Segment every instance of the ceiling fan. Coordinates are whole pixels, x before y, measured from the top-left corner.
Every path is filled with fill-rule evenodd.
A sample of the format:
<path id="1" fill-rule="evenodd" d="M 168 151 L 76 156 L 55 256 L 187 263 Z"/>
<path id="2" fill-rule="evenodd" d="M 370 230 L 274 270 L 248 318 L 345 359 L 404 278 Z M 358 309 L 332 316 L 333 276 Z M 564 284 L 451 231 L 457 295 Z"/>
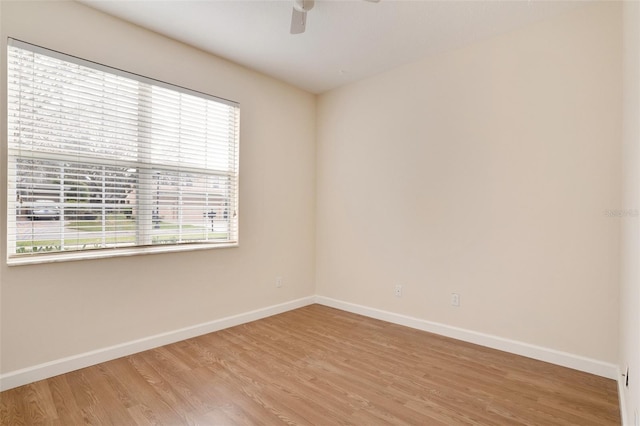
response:
<path id="1" fill-rule="evenodd" d="M 315 0 L 294 0 L 293 5 L 293 9 L 292 16 L 290 34 L 299 34 L 304 32 L 306 28 L 306 18 L 307 12 L 313 8 L 315 4 Z M 365 0 L 367 1 L 376 3 L 381 0 Z"/>

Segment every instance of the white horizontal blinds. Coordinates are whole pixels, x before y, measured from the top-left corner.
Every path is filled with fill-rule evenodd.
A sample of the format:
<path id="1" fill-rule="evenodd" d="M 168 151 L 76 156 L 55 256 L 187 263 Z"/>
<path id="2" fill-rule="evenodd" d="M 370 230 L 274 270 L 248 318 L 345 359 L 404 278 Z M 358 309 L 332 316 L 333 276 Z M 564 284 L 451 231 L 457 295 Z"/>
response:
<path id="1" fill-rule="evenodd" d="M 10 141 L 10 147 L 16 147 L 34 154 L 41 153 L 91 159 L 98 157 L 105 160 L 136 160 L 137 154 L 138 82 L 15 47 L 10 46 L 8 58 L 9 74 L 8 99 L 11 117 L 10 132 L 19 137 Z"/>
<path id="2" fill-rule="evenodd" d="M 161 87 L 153 87 L 151 91 L 151 102 L 146 111 L 150 119 L 149 133 L 144 136 L 153 141 L 144 155 L 153 166 L 152 181 L 155 188 L 150 197 L 151 203 L 145 207 L 150 210 L 155 231 L 152 242 L 167 243 L 206 240 L 232 241 L 236 239 L 235 189 L 236 183 L 236 142 L 238 131 L 237 120 L 238 114 L 235 107 L 209 101 L 193 95 L 178 92 Z M 180 233 L 158 226 L 158 222 L 174 224 L 180 228 Z"/>
<path id="3" fill-rule="evenodd" d="M 235 104 L 137 76 L 12 40 L 8 49 L 9 183 L 9 254 L 17 256 L 51 252 L 72 251 L 145 245 L 203 242 L 226 243 L 237 241 L 237 184 L 239 109 Z"/>

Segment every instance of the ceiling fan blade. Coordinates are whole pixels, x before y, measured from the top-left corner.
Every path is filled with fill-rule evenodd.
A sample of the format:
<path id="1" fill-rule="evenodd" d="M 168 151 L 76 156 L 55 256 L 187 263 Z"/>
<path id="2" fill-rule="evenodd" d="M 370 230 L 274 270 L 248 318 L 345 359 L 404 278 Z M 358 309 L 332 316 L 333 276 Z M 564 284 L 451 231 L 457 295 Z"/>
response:
<path id="1" fill-rule="evenodd" d="M 290 33 L 293 34 L 297 34 L 304 33 L 306 26 L 306 18 L 307 12 L 301 12 L 294 8 L 292 14 L 291 26 Z"/>

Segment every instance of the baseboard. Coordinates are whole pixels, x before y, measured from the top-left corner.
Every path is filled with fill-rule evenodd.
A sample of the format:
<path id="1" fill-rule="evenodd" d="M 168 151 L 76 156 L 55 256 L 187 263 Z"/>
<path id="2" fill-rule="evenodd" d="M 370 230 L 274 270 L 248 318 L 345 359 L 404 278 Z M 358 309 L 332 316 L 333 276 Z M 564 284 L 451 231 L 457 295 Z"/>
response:
<path id="1" fill-rule="evenodd" d="M 2 391 L 83 368 L 100 363 L 190 338 L 246 323 L 315 303 L 315 298 L 311 296 L 216 320 L 128 342 L 60 359 L 0 375 L 0 391 Z"/>
<path id="2" fill-rule="evenodd" d="M 338 300 L 322 296 L 315 296 L 316 303 L 369 317 L 389 322 L 480 345 L 570 368 L 615 380 L 619 378 L 617 365 L 581 356 L 504 338 L 416 318 Z"/>
<path id="3" fill-rule="evenodd" d="M 621 418 L 621 426 L 632 426 L 627 417 L 625 394 L 625 382 L 626 378 L 622 374 L 622 372 L 618 366 L 617 371 L 618 395 Z"/>
<path id="4" fill-rule="evenodd" d="M 201 335 L 257 320 L 315 303 L 409 327 L 516 354 L 617 380 L 620 394 L 622 390 L 619 370 L 616 365 L 568 353 L 447 325 L 368 307 L 321 296 L 311 296 L 244 313 L 116 345 L 60 359 L 0 375 L 0 391 L 6 390 L 118 358 Z M 624 425 L 628 424 L 624 421 L 626 412 L 622 411 Z"/>

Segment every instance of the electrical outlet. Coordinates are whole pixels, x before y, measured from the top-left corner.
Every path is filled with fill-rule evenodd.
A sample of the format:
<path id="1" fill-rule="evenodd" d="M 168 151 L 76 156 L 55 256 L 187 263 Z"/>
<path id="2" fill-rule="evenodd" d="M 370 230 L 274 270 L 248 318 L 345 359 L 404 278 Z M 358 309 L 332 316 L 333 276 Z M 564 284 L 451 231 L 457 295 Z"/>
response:
<path id="1" fill-rule="evenodd" d="M 281 276 L 277 276 L 279 277 L 276 277 L 276 288 L 281 288 L 283 285 L 283 278 Z"/>
<path id="2" fill-rule="evenodd" d="M 460 298 L 459 294 L 455 293 L 452 293 L 451 296 L 451 305 L 457 307 L 461 306 L 460 305 Z"/>
<path id="3" fill-rule="evenodd" d="M 396 284 L 395 286 L 394 293 L 396 297 L 402 297 L 403 286 L 399 284 Z"/>

